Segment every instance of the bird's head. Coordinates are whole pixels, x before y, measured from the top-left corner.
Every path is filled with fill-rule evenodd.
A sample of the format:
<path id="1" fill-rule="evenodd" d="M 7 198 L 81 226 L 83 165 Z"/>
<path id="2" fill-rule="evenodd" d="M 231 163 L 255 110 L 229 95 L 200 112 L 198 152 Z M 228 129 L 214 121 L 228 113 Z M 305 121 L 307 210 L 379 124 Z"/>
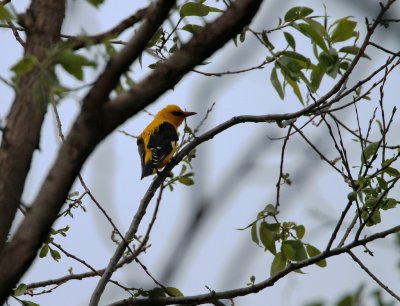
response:
<path id="1" fill-rule="evenodd" d="M 169 122 L 175 126 L 176 128 L 180 126 L 185 119 L 186 117 L 191 116 L 196 114 L 195 112 L 191 112 L 183 111 L 179 106 L 175 105 L 169 105 L 164 108 L 158 112 L 156 116 L 161 118 Z"/>

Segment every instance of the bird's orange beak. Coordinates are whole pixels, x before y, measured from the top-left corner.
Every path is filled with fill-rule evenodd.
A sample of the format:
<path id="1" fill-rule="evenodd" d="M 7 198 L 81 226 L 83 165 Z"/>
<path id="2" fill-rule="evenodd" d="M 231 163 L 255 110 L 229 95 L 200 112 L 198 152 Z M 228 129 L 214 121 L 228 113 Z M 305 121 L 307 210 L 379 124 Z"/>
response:
<path id="1" fill-rule="evenodd" d="M 197 114 L 196 112 L 183 112 L 183 114 L 186 118 L 187 117 Z"/>

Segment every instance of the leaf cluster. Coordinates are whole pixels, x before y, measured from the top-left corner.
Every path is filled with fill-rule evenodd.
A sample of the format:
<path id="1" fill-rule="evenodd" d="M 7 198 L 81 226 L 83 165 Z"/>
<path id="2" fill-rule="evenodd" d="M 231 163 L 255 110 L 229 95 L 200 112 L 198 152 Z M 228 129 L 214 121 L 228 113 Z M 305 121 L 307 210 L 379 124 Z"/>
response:
<path id="1" fill-rule="evenodd" d="M 39 257 L 42 258 L 46 257 L 49 253 L 54 260 L 58 262 L 61 258 L 61 256 L 59 252 L 55 249 L 50 246 L 50 245 L 54 240 L 54 236 L 59 235 L 66 237 L 66 234 L 69 229 L 69 225 L 65 227 L 57 230 L 51 229 L 49 234 L 44 243 L 39 253 Z"/>
<path id="2" fill-rule="evenodd" d="M 270 270 L 271 277 L 282 270 L 293 262 L 299 262 L 320 254 L 320 250 L 314 246 L 308 243 L 304 243 L 302 240 L 305 234 L 306 230 L 303 225 L 299 225 L 294 222 L 279 222 L 276 216 L 277 216 L 279 212 L 272 204 L 268 204 L 261 212 L 259 212 L 256 220 L 244 229 L 249 228 L 251 229 L 251 239 L 259 246 L 264 247 L 264 251 L 271 253 L 274 257 Z M 315 264 L 321 267 L 326 267 L 326 260 L 321 260 Z M 300 270 L 295 271 L 302 273 Z M 271 219 L 274 221 L 269 221 Z"/>
<path id="3" fill-rule="evenodd" d="M 283 21 L 281 18 L 275 30 L 279 30 L 287 44 L 283 50 L 276 51 L 275 46 L 270 40 L 268 35 L 271 31 L 265 30 L 260 33 L 255 33 L 260 41 L 269 51 L 271 55 L 267 57 L 266 62 L 274 62 L 270 77 L 271 83 L 281 99 L 285 98 L 287 85 L 292 89 L 299 101 L 304 104 L 304 98 L 300 88 L 302 84 L 308 87 L 312 93 L 317 92 L 324 76 L 328 76 L 333 79 L 347 70 L 353 57 L 361 51 L 356 44 L 359 34 L 355 29 L 358 24 L 350 16 L 338 19 L 328 24 L 329 19 L 327 15 L 322 16 L 312 15 L 313 9 L 302 6 L 297 6 L 288 10 L 285 15 Z M 314 59 L 310 58 L 307 54 L 299 51 L 297 41 L 302 39 L 303 37 L 307 38 L 311 44 Z M 240 35 L 240 41 L 243 42 L 245 37 L 244 32 L 250 30 L 246 27 Z"/>

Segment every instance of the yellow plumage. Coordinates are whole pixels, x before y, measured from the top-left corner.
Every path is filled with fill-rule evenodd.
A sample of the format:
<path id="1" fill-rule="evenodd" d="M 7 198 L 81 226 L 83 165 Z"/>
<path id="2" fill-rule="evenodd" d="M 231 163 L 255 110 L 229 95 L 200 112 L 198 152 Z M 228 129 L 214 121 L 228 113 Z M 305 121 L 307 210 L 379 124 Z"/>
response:
<path id="1" fill-rule="evenodd" d="M 139 136 L 137 140 L 138 149 L 141 159 L 142 173 L 141 178 L 153 174 L 156 170 L 161 168 L 168 164 L 176 151 L 176 149 L 178 138 L 178 128 L 187 117 L 197 113 L 191 112 L 186 112 L 176 105 L 168 105 L 157 113 L 153 120 L 143 131 Z"/>

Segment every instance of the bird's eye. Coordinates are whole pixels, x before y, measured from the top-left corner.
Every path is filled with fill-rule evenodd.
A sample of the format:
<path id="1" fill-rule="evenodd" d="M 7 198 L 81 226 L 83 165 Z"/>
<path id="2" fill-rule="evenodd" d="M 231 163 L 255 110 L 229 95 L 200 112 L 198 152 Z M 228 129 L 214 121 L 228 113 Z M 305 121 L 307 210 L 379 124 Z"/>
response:
<path id="1" fill-rule="evenodd" d="M 175 116 L 183 116 L 183 112 L 179 111 L 174 111 L 171 113 Z"/>

